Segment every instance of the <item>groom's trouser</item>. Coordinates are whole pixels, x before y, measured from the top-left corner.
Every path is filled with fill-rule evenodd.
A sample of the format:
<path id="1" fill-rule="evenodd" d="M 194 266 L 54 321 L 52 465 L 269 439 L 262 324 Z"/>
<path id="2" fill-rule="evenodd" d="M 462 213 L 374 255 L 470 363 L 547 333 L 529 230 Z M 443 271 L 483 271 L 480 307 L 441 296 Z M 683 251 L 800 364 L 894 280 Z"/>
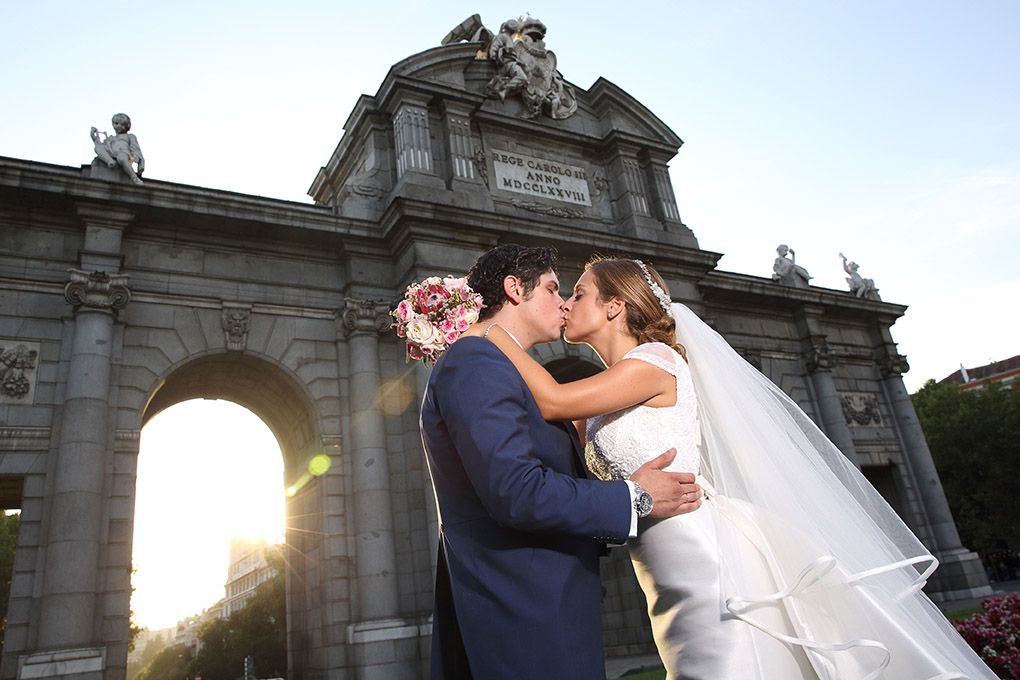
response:
<path id="1" fill-rule="evenodd" d="M 443 546 L 440 544 L 438 552 L 433 620 L 431 659 L 431 680 L 473 680 L 467 656 L 453 604 L 453 596 Z"/>

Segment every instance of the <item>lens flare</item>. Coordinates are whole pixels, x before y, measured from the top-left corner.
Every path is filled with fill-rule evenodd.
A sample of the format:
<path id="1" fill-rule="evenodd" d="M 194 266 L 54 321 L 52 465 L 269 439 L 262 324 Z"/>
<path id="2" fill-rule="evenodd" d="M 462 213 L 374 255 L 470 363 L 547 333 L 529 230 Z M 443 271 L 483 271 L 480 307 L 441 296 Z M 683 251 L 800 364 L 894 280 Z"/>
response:
<path id="1" fill-rule="evenodd" d="M 325 454 L 318 454 L 310 459 L 307 467 L 310 474 L 314 476 L 321 476 L 327 472 L 331 466 L 331 460 L 329 456 Z"/>

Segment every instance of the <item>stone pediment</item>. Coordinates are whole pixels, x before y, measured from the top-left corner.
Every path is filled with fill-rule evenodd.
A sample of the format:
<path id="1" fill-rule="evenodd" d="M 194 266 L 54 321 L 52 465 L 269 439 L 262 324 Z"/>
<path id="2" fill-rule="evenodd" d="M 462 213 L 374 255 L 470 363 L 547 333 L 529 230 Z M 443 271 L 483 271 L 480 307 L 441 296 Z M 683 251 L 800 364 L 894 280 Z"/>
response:
<path id="1" fill-rule="evenodd" d="M 399 197 L 524 217 L 573 221 L 586 227 L 697 248 L 697 242 L 679 217 L 667 164 L 683 143 L 679 136 L 651 111 L 620 87 L 601 77 L 588 90 L 558 80 L 572 98 L 569 116 L 554 119 L 552 108 L 543 108 L 540 116 L 525 97 L 494 95 L 492 83 L 499 80 L 499 66 L 486 56 L 483 42 L 461 42 L 428 49 L 394 64 L 374 96 L 361 96 L 344 127 L 344 135 L 330 159 L 318 174 L 309 192 L 317 203 L 329 205 L 345 216 L 377 220 L 392 200 Z"/>

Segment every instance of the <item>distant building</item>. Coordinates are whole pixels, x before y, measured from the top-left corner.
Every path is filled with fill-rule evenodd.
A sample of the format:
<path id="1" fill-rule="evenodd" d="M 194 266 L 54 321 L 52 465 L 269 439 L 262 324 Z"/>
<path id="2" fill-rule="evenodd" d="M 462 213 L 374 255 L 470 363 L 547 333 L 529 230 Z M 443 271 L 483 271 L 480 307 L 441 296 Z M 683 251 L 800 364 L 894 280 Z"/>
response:
<path id="1" fill-rule="evenodd" d="M 961 385 L 963 389 L 981 389 L 986 383 L 995 382 L 1005 385 L 1015 386 L 1020 385 L 1020 354 L 1011 358 L 991 363 L 974 368 L 961 368 L 938 382 L 941 384 L 949 384 L 953 383 Z"/>
<path id="2" fill-rule="evenodd" d="M 222 603 L 221 618 L 227 618 L 244 607 L 259 585 L 271 579 L 277 571 L 267 560 L 267 553 L 276 550 L 281 550 L 283 546 L 269 545 L 262 539 L 232 539 L 230 547 L 230 558 L 228 570 L 228 577 L 225 587 L 226 595 Z"/>
<path id="3" fill-rule="evenodd" d="M 187 617 L 179 621 L 174 629 L 173 644 L 178 645 L 185 645 L 197 650 L 199 642 L 198 637 L 199 632 L 205 623 L 221 617 L 222 599 L 199 614 Z"/>

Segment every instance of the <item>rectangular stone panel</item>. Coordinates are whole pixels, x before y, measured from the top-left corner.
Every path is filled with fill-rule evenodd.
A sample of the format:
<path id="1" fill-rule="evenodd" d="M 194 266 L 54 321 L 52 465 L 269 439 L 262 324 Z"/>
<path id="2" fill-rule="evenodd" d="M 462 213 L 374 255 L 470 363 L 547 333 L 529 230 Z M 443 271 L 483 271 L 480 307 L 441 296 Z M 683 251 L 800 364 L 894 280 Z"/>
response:
<path id="1" fill-rule="evenodd" d="M 494 181 L 493 188 L 540 198 L 578 205 L 591 206 L 590 190 L 584 169 L 558 161 L 538 158 L 513 152 L 494 151 L 489 154 L 493 165 Z"/>

